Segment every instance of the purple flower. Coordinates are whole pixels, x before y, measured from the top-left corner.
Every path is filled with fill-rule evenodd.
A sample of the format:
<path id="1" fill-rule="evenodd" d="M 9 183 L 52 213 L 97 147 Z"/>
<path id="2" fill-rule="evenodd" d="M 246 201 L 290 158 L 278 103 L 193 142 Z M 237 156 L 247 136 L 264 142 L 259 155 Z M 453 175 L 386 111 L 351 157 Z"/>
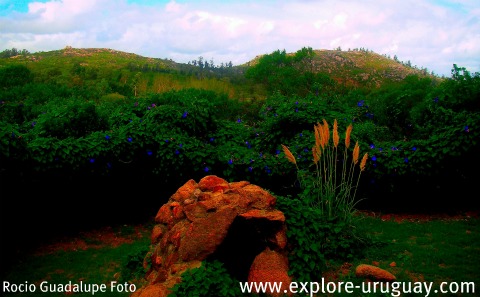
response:
<path id="1" fill-rule="evenodd" d="M 364 100 L 361 100 L 357 102 L 357 106 L 362 107 L 364 104 Z"/>
<path id="2" fill-rule="evenodd" d="M 241 123 L 242 121 L 239 117 L 237 120 L 237 123 Z"/>
<path id="3" fill-rule="evenodd" d="M 154 153 L 150 150 L 147 150 L 147 155 L 150 156 Z"/>
<path id="4" fill-rule="evenodd" d="M 36 124 L 36 121 L 33 121 L 31 125 L 33 128 Z"/>
<path id="5" fill-rule="evenodd" d="M 231 165 L 233 164 L 233 160 L 231 159 L 229 159 L 228 164 Z"/>
<path id="6" fill-rule="evenodd" d="M 132 142 L 132 138 L 130 137 L 128 137 L 127 140 L 128 142 Z"/>
<path id="7" fill-rule="evenodd" d="M 295 112 L 298 112 L 298 108 L 297 109 L 296 107 Z"/>
<path id="8" fill-rule="evenodd" d="M 156 107 L 156 104 L 153 103 L 151 106 L 154 107 Z"/>
<path id="9" fill-rule="evenodd" d="M 415 147 L 416 146 L 412 147 L 412 149 L 410 150 L 415 151 L 418 149 Z"/>
<path id="10" fill-rule="evenodd" d="M 209 172 L 210 170 L 210 169 L 207 165 L 204 169 L 205 172 Z"/>
<path id="11" fill-rule="evenodd" d="M 298 105 L 298 101 L 296 101 L 295 104 Z"/>
<path id="12" fill-rule="evenodd" d="M 186 118 L 188 116 L 188 112 L 186 111 L 182 114 L 182 118 Z"/>
<path id="13" fill-rule="evenodd" d="M 280 154 L 280 150 L 278 148 L 276 151 L 276 155 L 279 155 Z"/>
<path id="14" fill-rule="evenodd" d="M 375 148 L 375 145 L 374 144 L 370 144 L 370 148 L 373 149 Z"/>
<path id="15" fill-rule="evenodd" d="M 181 144 L 180 142 L 179 147 L 182 148 L 183 146 L 182 142 Z"/>
<path id="16" fill-rule="evenodd" d="M 112 138 L 108 135 L 106 135 L 105 138 L 106 140 L 110 140 Z"/>
<path id="17" fill-rule="evenodd" d="M 465 132 L 469 132 L 469 127 L 467 126 L 465 126 L 464 129 Z"/>
<path id="18" fill-rule="evenodd" d="M 437 103 L 439 100 L 438 96 L 433 99 L 434 103 Z"/>
<path id="19" fill-rule="evenodd" d="M 169 141 L 169 139 L 166 139 L 165 142 L 168 143 Z"/>
<path id="20" fill-rule="evenodd" d="M 375 162 L 377 159 L 377 158 L 374 154 L 371 159 L 371 160 Z"/>
<path id="21" fill-rule="evenodd" d="M 404 158 L 404 162 L 407 163 L 408 163 L 409 159 L 408 161 L 408 158 Z"/>
<path id="22" fill-rule="evenodd" d="M 248 167 L 249 172 L 252 172 L 253 171 L 253 167 Z"/>
<path id="23" fill-rule="evenodd" d="M 90 158 L 89 162 L 92 163 L 96 162 L 95 161 L 95 159 L 94 158 Z"/>
<path id="24" fill-rule="evenodd" d="M 212 137 L 212 139 L 211 137 L 209 141 L 211 142 L 214 142 L 215 139 Z"/>
<path id="25" fill-rule="evenodd" d="M 176 156 L 177 155 L 181 154 L 180 153 L 180 152 L 177 148 L 175 151 Z"/>

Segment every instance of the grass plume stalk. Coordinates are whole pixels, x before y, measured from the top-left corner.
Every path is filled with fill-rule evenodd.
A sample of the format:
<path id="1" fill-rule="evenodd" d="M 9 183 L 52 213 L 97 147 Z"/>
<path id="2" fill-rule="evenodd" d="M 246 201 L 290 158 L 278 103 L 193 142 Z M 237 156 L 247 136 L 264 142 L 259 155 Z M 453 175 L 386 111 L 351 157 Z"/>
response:
<path id="1" fill-rule="evenodd" d="M 368 158 L 368 153 L 364 154 L 359 163 L 360 151 L 360 147 L 357 140 L 352 151 L 350 147 L 352 127 L 351 123 L 347 128 L 345 134 L 345 146 L 343 150 L 343 159 L 339 159 L 340 136 L 338 130 L 338 124 L 336 119 L 333 124 L 333 129 L 331 132 L 327 122 L 324 118 L 322 122 L 314 125 L 315 144 L 312 148 L 314 171 L 307 170 L 308 176 L 300 174 L 300 170 L 294 156 L 291 152 L 288 147 L 282 144 L 283 150 L 287 159 L 296 166 L 298 176 L 300 183 L 304 189 L 303 196 L 315 207 L 319 208 L 324 218 L 328 220 L 332 220 L 339 219 L 347 223 L 351 223 L 352 216 L 354 212 L 354 207 L 357 202 L 355 198 L 361 175 L 365 169 Z M 332 133 L 332 140 L 330 143 L 330 133 Z"/>

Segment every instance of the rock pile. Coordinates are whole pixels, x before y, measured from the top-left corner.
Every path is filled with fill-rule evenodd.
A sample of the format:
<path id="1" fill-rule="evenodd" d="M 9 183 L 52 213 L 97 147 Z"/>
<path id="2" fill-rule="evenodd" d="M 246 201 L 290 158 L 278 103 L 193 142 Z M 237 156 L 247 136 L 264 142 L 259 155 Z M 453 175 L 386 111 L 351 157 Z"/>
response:
<path id="1" fill-rule="evenodd" d="M 288 274 L 288 262 L 285 248 L 287 243 L 285 217 L 281 211 L 275 209 L 276 198 L 260 187 L 246 181 L 230 182 L 210 174 L 197 182 L 190 180 L 180 187 L 158 211 L 151 237 L 152 250 L 146 258 L 151 264 L 146 276 L 148 284 L 135 292 L 131 297 L 167 296 L 171 288 L 181 280 L 181 274 L 188 269 L 199 267 L 204 260 L 220 260 L 231 274 L 240 281 L 260 282 L 275 281 L 287 285 L 292 281 Z"/>

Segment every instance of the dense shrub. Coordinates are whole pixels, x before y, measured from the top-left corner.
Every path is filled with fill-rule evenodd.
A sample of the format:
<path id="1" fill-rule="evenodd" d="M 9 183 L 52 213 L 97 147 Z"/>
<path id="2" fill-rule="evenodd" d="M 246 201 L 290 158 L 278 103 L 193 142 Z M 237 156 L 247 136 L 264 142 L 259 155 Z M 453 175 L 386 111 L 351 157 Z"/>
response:
<path id="1" fill-rule="evenodd" d="M 212 296 L 249 296 L 241 292 L 239 282 L 232 277 L 219 261 L 211 261 L 213 262 L 203 261 L 201 267 L 188 270 L 181 275 L 182 279 L 181 283 L 177 284 L 172 288 L 172 292 L 168 297 L 187 296 L 203 297 Z"/>

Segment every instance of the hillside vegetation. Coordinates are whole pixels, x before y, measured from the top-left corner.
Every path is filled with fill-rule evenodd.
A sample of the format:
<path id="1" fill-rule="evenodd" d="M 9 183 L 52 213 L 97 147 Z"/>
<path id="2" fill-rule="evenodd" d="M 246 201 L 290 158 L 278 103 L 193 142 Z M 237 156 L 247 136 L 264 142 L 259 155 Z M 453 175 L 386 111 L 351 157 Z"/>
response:
<path id="1" fill-rule="evenodd" d="M 26 65 L 31 71 L 37 83 L 55 83 L 70 86 L 85 86 L 96 90 L 96 97 L 118 94 L 124 96 L 163 92 L 185 88 L 199 88 L 227 94 L 231 98 L 250 100 L 254 98 L 265 98 L 267 94 L 263 86 L 246 80 L 244 76 L 247 69 L 257 64 L 263 54 L 242 65 L 234 66 L 230 63 L 215 65 L 213 61 L 208 62 L 201 57 L 186 64 L 166 59 L 144 57 L 136 54 L 103 48 L 77 48 L 67 47 L 60 50 L 31 53 L 27 51 L 14 51 L 16 55 L 0 59 L 0 67 L 16 64 Z M 325 78 L 333 80 L 339 87 L 354 88 L 377 88 L 386 83 L 399 82 L 409 75 L 416 75 L 440 80 L 440 78 L 430 74 L 424 69 L 419 69 L 410 65 L 366 50 L 312 50 L 312 54 L 306 62 L 309 72 L 320 74 Z M 294 53 L 281 52 L 286 55 L 294 55 Z"/>

